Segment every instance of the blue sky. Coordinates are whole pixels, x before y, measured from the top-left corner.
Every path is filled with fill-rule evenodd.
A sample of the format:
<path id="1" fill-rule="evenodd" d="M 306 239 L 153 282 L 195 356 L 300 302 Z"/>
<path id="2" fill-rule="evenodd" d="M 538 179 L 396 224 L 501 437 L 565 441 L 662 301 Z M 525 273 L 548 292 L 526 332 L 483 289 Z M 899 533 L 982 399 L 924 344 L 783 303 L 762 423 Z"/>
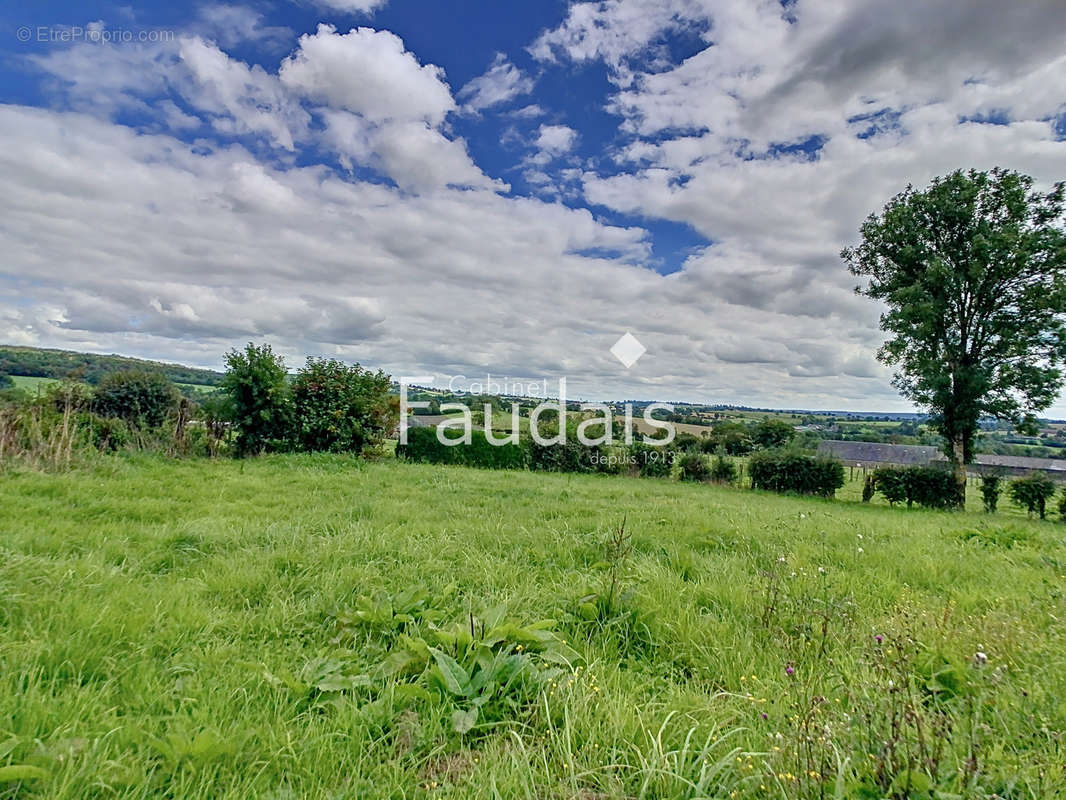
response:
<path id="1" fill-rule="evenodd" d="M 9 188 L 0 211 L 0 235 L 8 257 L 0 269 L 0 341 L 134 354 L 217 367 L 225 350 L 250 339 L 272 341 L 296 364 L 307 354 L 335 355 L 407 374 L 567 378 L 577 394 L 806 407 L 906 410 L 874 356 L 880 341 L 876 306 L 858 297 L 837 253 L 854 240 L 861 220 L 904 186 L 959 167 L 1013 166 L 1046 183 L 1064 177 L 1066 76 L 1056 0 L 1034 0 L 1020 9 L 985 0 L 972 4 L 741 0 L 635 0 L 441 3 L 423 0 L 311 0 L 246 3 L 41 3 L 0 14 L 0 172 Z M 647 346 L 648 354 L 628 370 L 610 356 L 608 347 L 628 329 Z"/>

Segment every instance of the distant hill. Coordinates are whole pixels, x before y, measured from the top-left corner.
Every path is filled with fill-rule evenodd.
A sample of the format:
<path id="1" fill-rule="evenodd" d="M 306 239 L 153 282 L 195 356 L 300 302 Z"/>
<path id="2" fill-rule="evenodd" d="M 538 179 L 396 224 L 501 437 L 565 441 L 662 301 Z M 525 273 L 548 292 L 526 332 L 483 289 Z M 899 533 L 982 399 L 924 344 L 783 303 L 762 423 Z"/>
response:
<path id="1" fill-rule="evenodd" d="M 72 377 L 95 384 L 106 374 L 122 370 L 143 369 L 162 373 L 175 383 L 218 386 L 223 376 L 220 372 L 174 364 L 114 355 L 101 355 L 54 349 L 0 345 L 0 374 L 15 376 L 53 378 L 60 379 Z"/>

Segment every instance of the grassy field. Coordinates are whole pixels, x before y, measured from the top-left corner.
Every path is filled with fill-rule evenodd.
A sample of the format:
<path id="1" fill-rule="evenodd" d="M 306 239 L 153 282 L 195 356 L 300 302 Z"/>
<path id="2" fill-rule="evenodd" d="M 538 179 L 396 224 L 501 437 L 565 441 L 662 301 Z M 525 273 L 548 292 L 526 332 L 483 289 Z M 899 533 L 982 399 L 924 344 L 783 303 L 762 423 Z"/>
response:
<path id="1" fill-rule="evenodd" d="M 17 376 L 11 376 L 15 388 L 34 393 L 41 389 L 42 391 L 50 385 L 59 382 L 58 379 L 43 377 Z"/>
<path id="2" fill-rule="evenodd" d="M 714 798 L 929 797 L 934 783 L 942 797 L 1066 797 L 1066 576 L 1064 525 L 800 499 L 651 479 L 498 472 L 330 457 L 279 456 L 244 462 L 113 458 L 59 476 L 12 471 L 0 475 L 0 797 L 97 798 Z"/>

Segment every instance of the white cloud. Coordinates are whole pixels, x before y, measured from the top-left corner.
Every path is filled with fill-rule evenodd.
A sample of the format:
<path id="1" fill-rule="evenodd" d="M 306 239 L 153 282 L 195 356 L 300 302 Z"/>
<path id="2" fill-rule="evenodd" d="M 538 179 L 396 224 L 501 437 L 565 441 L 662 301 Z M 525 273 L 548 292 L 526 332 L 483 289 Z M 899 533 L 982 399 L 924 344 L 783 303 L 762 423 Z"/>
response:
<path id="1" fill-rule="evenodd" d="M 559 27 L 543 32 L 529 48 L 531 54 L 540 61 L 551 61 L 561 57 L 575 61 L 601 59 L 614 68 L 620 68 L 626 59 L 647 49 L 666 32 L 691 27 L 707 16 L 705 8 L 695 0 L 604 0 L 600 2 L 578 2 L 570 6 L 566 19 Z"/>
<path id="2" fill-rule="evenodd" d="M 388 120 L 422 120 L 438 126 L 447 114 L 456 107 L 442 69 L 433 65 L 421 65 L 413 54 L 405 50 L 403 41 L 393 33 L 365 28 L 352 29 L 348 34 L 338 34 L 332 26 L 320 24 L 315 34 L 301 35 L 297 51 L 283 61 L 279 73 L 281 81 L 290 90 L 335 108 L 348 110 L 376 122 Z"/>
<path id="3" fill-rule="evenodd" d="M 1052 0 L 1008 5 L 979 0 L 977 8 L 904 0 L 903 11 L 868 0 L 852 3 L 721 0 L 607 0 L 572 5 L 562 26 L 539 37 L 531 48 L 547 70 L 599 58 L 614 82 L 606 107 L 620 118 L 620 134 L 598 160 L 586 160 L 596 132 L 546 122 L 536 101 L 517 111 L 512 138 L 525 148 L 517 166 L 543 197 L 565 197 L 567 204 L 502 195 L 449 127 L 464 124 L 441 68 L 420 62 L 394 33 L 361 28 L 342 35 L 327 25 L 304 37 L 277 73 L 236 60 L 207 31 L 156 47 L 72 47 L 37 60 L 50 76 L 50 95 L 78 114 L 0 105 L 0 219 L 4 220 L 5 260 L 0 267 L 0 339 L 165 357 L 217 367 L 222 351 L 249 338 L 275 340 L 287 354 L 336 354 L 405 374 L 442 373 L 569 376 L 575 394 L 662 397 L 809 407 L 905 408 L 872 356 L 880 342 L 875 305 L 857 296 L 836 252 L 855 238 L 861 219 L 905 185 L 959 167 L 1017 167 L 1045 182 L 1062 177 L 1066 147 L 1049 118 L 1064 111 L 1066 72 Z M 715 243 L 690 254 L 681 271 L 665 277 L 650 271 L 651 241 L 646 231 L 600 220 L 579 203 L 688 225 Z M 512 101 L 526 76 L 500 58 L 460 93 L 467 109 Z M 607 349 L 628 328 L 649 348 L 631 371 L 622 370 Z M 714 42 L 676 64 L 666 62 L 665 39 L 683 29 L 688 43 Z M 325 151 L 339 158 L 349 174 L 321 165 L 303 166 Z M 237 31 L 256 30 L 251 17 L 240 12 L 228 18 Z M 117 123 L 130 108 L 148 122 L 134 129 Z M 370 168 L 398 186 L 361 179 Z M 984 115 L 1007 124 L 965 122 Z"/>
<path id="4" fill-rule="evenodd" d="M 565 125 L 541 125 L 534 143 L 537 149 L 552 156 L 558 156 L 569 152 L 577 141 L 578 135 L 576 130 Z"/>
<path id="5" fill-rule="evenodd" d="M 484 175 L 471 159 L 463 139 L 445 134 L 445 116 L 457 108 L 440 67 L 420 64 L 394 33 L 361 28 L 340 35 L 330 26 L 320 25 L 316 33 L 300 37 L 298 48 L 282 62 L 277 75 L 234 59 L 216 45 L 197 36 L 186 36 L 157 48 L 132 48 L 86 45 L 59 51 L 37 62 L 62 84 L 73 107 L 111 116 L 129 106 L 157 119 L 155 126 L 167 130 L 194 130 L 202 119 L 186 112 L 172 100 L 157 97 L 171 92 L 219 133 L 230 137 L 262 136 L 275 147 L 287 151 L 317 145 L 333 151 L 348 170 L 361 166 L 376 169 L 410 191 L 431 191 L 450 185 L 501 191 L 509 186 Z"/>
<path id="6" fill-rule="evenodd" d="M 388 0 L 317 0 L 318 4 L 324 7 L 337 11 L 356 14 L 368 14 L 377 10 L 387 4 Z"/>
<path id="7" fill-rule="evenodd" d="M 476 112 L 511 100 L 532 91 L 535 82 L 509 61 L 503 53 L 497 53 L 492 65 L 484 74 L 473 79 L 462 88 L 457 96 L 464 104 L 464 108 Z"/>
<path id="8" fill-rule="evenodd" d="M 198 38 L 182 39 L 179 52 L 182 62 L 187 67 L 196 86 L 195 93 L 189 93 L 189 98 L 199 108 L 211 114 L 212 122 L 219 130 L 230 133 L 265 133 L 275 145 L 291 151 L 295 149 L 294 140 L 303 136 L 310 117 L 281 87 L 276 78 L 257 65 L 252 67 L 232 59 L 217 47 Z"/>

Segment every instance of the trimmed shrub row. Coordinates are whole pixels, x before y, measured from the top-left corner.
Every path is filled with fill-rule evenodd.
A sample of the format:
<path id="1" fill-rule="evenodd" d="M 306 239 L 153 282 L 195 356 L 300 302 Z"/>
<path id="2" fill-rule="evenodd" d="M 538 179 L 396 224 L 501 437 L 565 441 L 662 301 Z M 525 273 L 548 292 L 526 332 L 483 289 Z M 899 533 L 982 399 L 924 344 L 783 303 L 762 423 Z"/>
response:
<path id="1" fill-rule="evenodd" d="M 670 477 L 677 450 L 638 443 L 625 447 L 586 446 L 578 442 L 544 445 L 532 441 L 496 446 L 489 443 L 483 431 L 474 430 L 470 444 L 445 445 L 438 440 L 436 427 L 408 428 L 406 444 L 397 445 L 396 457 L 413 461 L 470 466 L 495 469 L 530 469 L 543 471 L 589 473 L 613 473 L 628 472 L 647 477 Z M 844 484 L 844 469 L 841 461 L 786 452 L 766 452 L 755 454 L 749 462 L 753 488 L 830 497 Z M 720 456 L 710 461 L 701 453 L 684 453 L 678 461 L 680 478 L 685 481 L 731 483 L 738 479 L 735 464 Z"/>
<path id="2" fill-rule="evenodd" d="M 962 500 L 954 474 L 948 469 L 930 466 L 912 466 L 908 467 L 885 467 L 876 469 L 872 474 L 872 485 L 892 505 L 905 502 L 908 508 L 915 504 L 923 507 L 945 509 L 958 507 Z"/>
<path id="3" fill-rule="evenodd" d="M 796 453 L 764 451 L 753 455 L 748 463 L 753 488 L 779 492 L 831 497 L 845 484 L 845 474 L 843 465 L 839 460 L 820 457 L 814 457 Z"/>
<path id="4" fill-rule="evenodd" d="M 447 446 L 438 441 L 436 427 L 418 427 L 407 430 L 407 444 L 397 444 L 396 457 L 419 462 L 461 465 L 497 469 L 523 469 L 530 466 L 530 450 L 524 446 L 511 444 L 497 446 L 489 443 L 483 431 L 473 429 L 470 444 Z"/>

